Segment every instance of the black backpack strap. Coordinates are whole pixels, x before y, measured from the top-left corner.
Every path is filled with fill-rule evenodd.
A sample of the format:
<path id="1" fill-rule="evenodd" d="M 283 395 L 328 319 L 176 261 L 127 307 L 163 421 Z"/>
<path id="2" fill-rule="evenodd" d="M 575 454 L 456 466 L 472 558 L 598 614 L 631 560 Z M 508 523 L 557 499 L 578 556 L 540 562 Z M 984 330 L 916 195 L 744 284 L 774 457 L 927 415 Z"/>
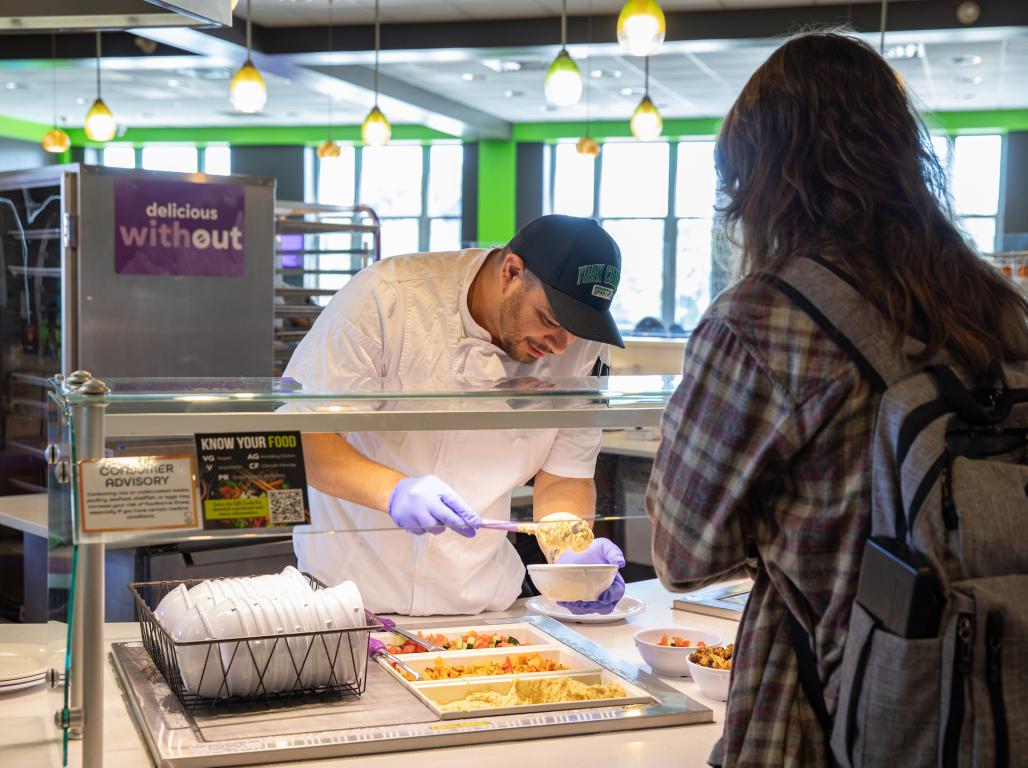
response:
<path id="1" fill-rule="evenodd" d="M 786 607 L 791 639 L 796 655 L 801 686 L 818 720 L 825 738 L 825 744 L 829 745 L 831 740 L 832 720 L 828 713 L 821 680 L 819 675 L 810 637 L 793 613 Z"/>

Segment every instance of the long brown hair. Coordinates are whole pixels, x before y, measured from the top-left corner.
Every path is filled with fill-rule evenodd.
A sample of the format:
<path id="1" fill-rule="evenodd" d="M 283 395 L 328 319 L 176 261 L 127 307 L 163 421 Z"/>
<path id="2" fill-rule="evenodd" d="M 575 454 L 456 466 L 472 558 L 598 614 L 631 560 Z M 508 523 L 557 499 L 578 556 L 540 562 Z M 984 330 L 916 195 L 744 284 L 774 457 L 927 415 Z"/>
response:
<path id="1" fill-rule="evenodd" d="M 1028 302 L 1008 280 L 977 256 L 952 223 L 944 173 L 932 149 L 928 133 L 892 69 L 868 44 L 837 33 L 817 32 L 797 36 L 779 47 L 750 79 L 723 122 L 716 148 L 716 163 L 726 203 L 722 208 L 728 236 L 742 248 L 741 273 L 749 275 L 774 272 L 792 257 L 815 252 L 836 262 L 856 280 L 863 294 L 895 324 L 898 338 L 912 334 L 926 343 L 926 357 L 943 347 L 974 371 L 982 374 L 992 360 L 1028 359 Z"/>

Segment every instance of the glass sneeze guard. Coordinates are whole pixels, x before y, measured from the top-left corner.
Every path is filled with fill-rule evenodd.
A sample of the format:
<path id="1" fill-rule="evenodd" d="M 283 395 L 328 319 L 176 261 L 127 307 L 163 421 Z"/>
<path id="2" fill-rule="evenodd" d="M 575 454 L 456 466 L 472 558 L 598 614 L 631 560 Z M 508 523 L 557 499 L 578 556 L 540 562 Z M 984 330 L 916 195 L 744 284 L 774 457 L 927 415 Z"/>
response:
<path id="1" fill-rule="evenodd" d="M 77 430 L 75 414 L 102 412 L 105 456 L 195 455 L 194 435 L 251 432 L 360 433 L 581 428 L 625 429 L 655 426 L 679 378 L 670 376 L 616 376 L 598 377 L 502 380 L 479 386 L 450 387 L 390 379 L 359 379 L 347 382 L 345 391 L 313 392 L 287 378 L 187 379 L 136 378 L 103 380 L 103 390 L 90 393 L 68 387 L 63 379 L 52 379 L 52 399 L 67 430 L 63 455 L 73 457 L 64 470 L 70 482 L 53 485 L 51 493 L 68 498 L 51 502 L 53 529 L 69 531 L 75 543 L 94 542 L 120 546 L 225 539 L 254 539 L 289 535 L 289 527 L 111 531 L 88 533 L 73 522 L 79 519 Z M 381 526 L 311 530 L 301 525 L 293 531 L 298 536 L 399 530 L 384 513 Z M 530 505 L 514 506 L 510 519 L 515 522 L 532 522 Z M 643 516 L 642 509 L 614 516 L 598 508 L 596 520 L 616 520 Z"/>

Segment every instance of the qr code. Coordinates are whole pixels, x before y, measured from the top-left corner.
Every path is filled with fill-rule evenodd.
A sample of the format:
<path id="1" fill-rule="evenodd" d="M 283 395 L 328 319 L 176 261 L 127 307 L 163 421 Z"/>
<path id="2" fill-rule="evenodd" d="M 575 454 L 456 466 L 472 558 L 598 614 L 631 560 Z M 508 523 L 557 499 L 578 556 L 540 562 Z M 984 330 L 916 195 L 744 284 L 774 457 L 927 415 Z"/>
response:
<path id="1" fill-rule="evenodd" d="M 270 519 L 271 525 L 281 525 L 305 522 L 305 509 L 302 489 L 290 489 L 288 490 L 271 490 L 267 491 Z"/>

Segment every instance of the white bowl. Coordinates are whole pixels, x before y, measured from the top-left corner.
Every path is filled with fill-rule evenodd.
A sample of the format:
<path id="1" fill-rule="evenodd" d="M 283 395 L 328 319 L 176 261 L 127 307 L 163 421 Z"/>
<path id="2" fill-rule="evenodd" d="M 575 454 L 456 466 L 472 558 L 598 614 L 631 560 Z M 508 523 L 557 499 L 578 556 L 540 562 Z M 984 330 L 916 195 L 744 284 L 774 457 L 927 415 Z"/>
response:
<path id="1" fill-rule="evenodd" d="M 553 564 L 551 565 L 528 565 L 528 572 L 534 585 L 547 598 L 553 601 L 569 602 L 580 601 L 595 601 L 613 583 L 619 567 L 611 564 Z"/>
<path id="2" fill-rule="evenodd" d="M 179 584 L 162 598 L 154 612 L 155 617 L 167 630 L 171 631 L 193 610 L 193 603 L 187 590 L 183 584 Z"/>
<path id="3" fill-rule="evenodd" d="M 285 645 L 272 640 L 263 640 L 259 641 L 250 641 L 263 674 L 264 689 L 260 693 L 282 690 L 286 671 L 282 661 L 289 662 L 280 655 L 278 645 Z M 254 614 L 260 635 L 284 634 L 284 625 L 279 621 L 267 597 L 262 596 L 251 600 L 250 604 Z"/>
<path id="4" fill-rule="evenodd" d="M 731 670 L 724 670 L 709 668 L 688 660 L 688 664 L 692 678 L 698 685 L 702 693 L 712 699 L 719 701 L 727 701 L 731 675 Z"/>
<path id="5" fill-rule="evenodd" d="M 687 627 L 660 627 L 641 630 L 635 634 L 635 645 L 643 659 L 656 675 L 685 677 L 690 675 L 687 658 L 699 645 L 714 646 L 720 645 L 722 641 L 720 637 L 712 633 Z M 659 645 L 659 641 L 664 634 L 682 637 L 691 643 L 691 647 L 672 647 Z"/>
<path id="6" fill-rule="evenodd" d="M 227 692 L 222 685 L 224 678 L 217 645 L 213 644 L 181 647 L 176 649 L 180 672 L 185 686 L 188 691 L 207 697 L 226 696 Z M 178 642 L 189 642 L 215 639 L 215 634 L 204 613 L 194 607 L 193 611 L 184 616 L 173 636 Z"/>
<path id="7" fill-rule="evenodd" d="M 222 667 L 226 672 L 229 693 L 233 695 L 249 695 L 255 683 L 255 675 L 251 658 L 246 643 L 226 642 L 226 638 L 248 637 L 254 634 L 254 627 L 247 602 L 242 598 L 232 598 L 219 602 L 205 614 L 214 637 L 221 641 L 218 645 Z"/>
<path id="8" fill-rule="evenodd" d="M 304 686 L 315 686 L 324 684 L 328 676 L 327 671 L 327 661 L 321 639 L 317 638 L 310 638 L 303 641 L 313 643 L 304 668 Z M 304 596 L 290 593 L 285 596 L 286 600 L 293 606 L 302 632 L 313 632 L 321 629 L 312 602 L 310 595 Z"/>
<path id="9" fill-rule="evenodd" d="M 292 566 L 286 566 L 279 575 L 284 582 L 290 587 L 289 591 L 294 591 L 300 594 L 309 594 L 313 591 L 310 583 L 304 575 L 296 568 Z"/>

